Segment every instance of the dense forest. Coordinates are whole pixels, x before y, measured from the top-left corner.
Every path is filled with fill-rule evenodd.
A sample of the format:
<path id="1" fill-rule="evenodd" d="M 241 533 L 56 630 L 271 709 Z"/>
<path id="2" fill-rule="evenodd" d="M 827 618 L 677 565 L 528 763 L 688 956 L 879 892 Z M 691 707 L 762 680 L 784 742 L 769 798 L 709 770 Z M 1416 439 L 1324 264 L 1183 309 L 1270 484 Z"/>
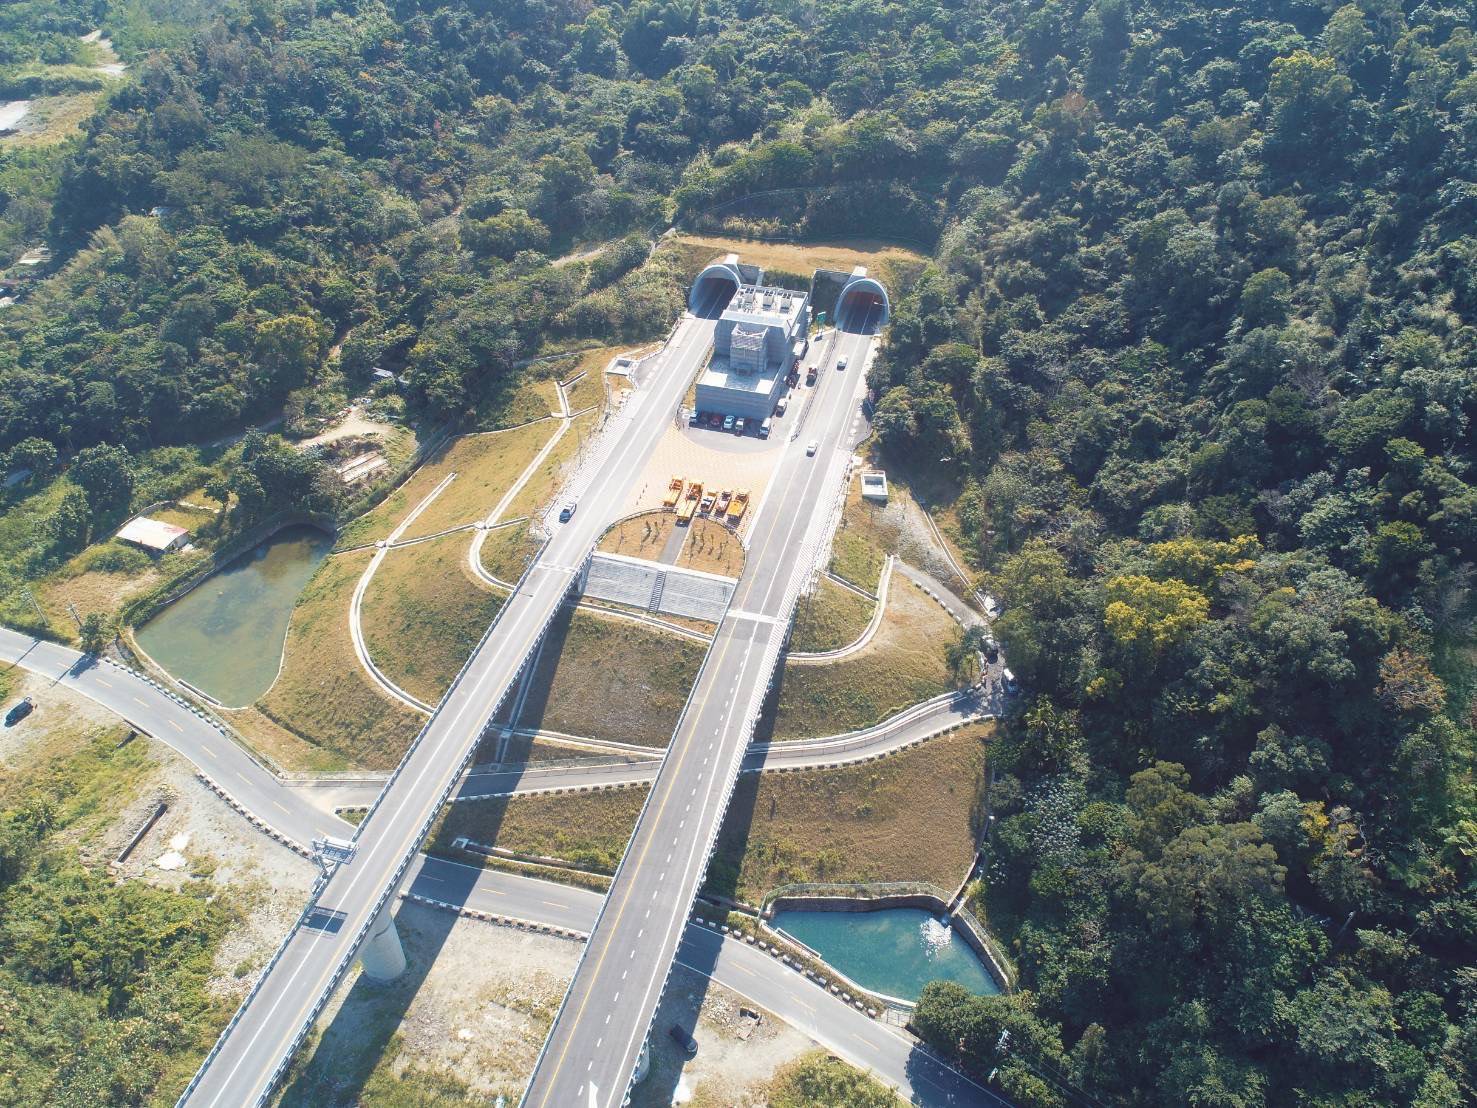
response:
<path id="1" fill-rule="evenodd" d="M 108 496 L 141 450 L 211 436 L 362 382 L 382 362 L 405 371 L 412 414 L 454 421 L 515 382 L 517 360 L 553 343 L 654 333 L 676 310 L 674 281 L 646 244 L 670 220 L 800 236 L 867 235 L 924 244 L 934 260 L 901 299 L 873 381 L 883 450 L 956 481 L 962 538 L 1007 609 L 996 627 L 1024 690 L 994 752 L 989 866 L 975 902 L 1017 959 L 1022 990 L 1006 1000 L 929 989 L 917 1028 L 1024 1104 L 1457 1105 L 1477 1100 L 1477 802 L 1473 789 L 1474 346 L 1477 309 L 1477 4 L 1366 0 L 1017 0 L 508 0 L 495 4 L 250 0 L 145 58 L 47 180 L 10 188 L 55 250 L 60 270 L 0 317 L 0 445 L 12 460 L 77 461 Z M 56 20 L 57 35 L 109 14 L 106 6 Z"/>

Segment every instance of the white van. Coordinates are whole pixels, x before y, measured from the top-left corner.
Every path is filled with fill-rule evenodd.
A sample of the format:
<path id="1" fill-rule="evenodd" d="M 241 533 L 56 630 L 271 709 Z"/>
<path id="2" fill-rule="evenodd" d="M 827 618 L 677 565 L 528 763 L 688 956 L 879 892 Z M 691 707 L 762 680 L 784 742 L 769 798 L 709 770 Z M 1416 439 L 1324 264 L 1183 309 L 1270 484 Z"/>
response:
<path id="1" fill-rule="evenodd" d="M 765 418 L 759 426 L 758 435 L 761 439 L 766 439 L 770 436 L 772 428 L 772 418 Z"/>

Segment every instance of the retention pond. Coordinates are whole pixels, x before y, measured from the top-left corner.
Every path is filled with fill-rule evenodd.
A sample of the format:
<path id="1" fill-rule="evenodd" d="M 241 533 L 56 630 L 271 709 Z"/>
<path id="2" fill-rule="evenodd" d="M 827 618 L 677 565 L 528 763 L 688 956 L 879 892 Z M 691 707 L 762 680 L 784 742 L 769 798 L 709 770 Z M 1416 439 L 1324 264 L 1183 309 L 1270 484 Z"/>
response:
<path id="1" fill-rule="evenodd" d="M 937 916 L 918 908 L 888 908 L 869 911 L 780 910 L 772 919 L 771 924 L 817 952 L 829 964 L 864 989 L 915 1002 L 925 985 L 934 979 L 956 982 L 976 994 L 995 994 L 1001 991 L 996 981 L 965 940 Z"/>
<path id="2" fill-rule="evenodd" d="M 289 620 L 296 599 L 332 546 L 333 538 L 315 528 L 301 524 L 284 529 L 210 577 L 148 621 L 135 632 L 139 646 L 170 673 L 226 705 L 234 707 L 250 704 L 268 690 L 277 675 Z"/>

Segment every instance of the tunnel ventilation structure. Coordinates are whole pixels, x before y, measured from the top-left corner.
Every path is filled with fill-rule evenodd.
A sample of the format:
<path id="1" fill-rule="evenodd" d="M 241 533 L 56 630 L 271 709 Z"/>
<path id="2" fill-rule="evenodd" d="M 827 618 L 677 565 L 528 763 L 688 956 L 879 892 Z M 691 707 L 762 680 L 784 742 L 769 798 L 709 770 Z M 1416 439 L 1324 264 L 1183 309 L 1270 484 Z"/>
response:
<path id="1" fill-rule="evenodd" d="M 835 312 L 835 321 L 840 330 L 851 333 L 874 334 L 887 324 L 890 314 L 890 302 L 884 287 L 880 282 L 870 277 L 853 275 L 846 283 L 837 300 Z"/>
<path id="2" fill-rule="evenodd" d="M 743 282 L 737 269 L 726 262 L 718 262 L 709 265 L 698 274 L 690 289 L 688 305 L 693 314 L 701 318 L 715 319 L 719 317 Z"/>

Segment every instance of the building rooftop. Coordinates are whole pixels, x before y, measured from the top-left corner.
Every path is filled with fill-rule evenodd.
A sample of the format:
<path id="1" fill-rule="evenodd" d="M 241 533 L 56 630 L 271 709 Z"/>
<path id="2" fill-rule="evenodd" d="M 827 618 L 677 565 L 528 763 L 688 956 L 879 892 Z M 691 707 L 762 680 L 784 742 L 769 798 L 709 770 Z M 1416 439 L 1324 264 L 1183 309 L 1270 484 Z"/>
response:
<path id="1" fill-rule="evenodd" d="M 167 551 L 188 535 L 188 529 L 144 516 L 138 516 L 126 523 L 116 535 L 118 539 L 153 551 Z"/>
<path id="2" fill-rule="evenodd" d="M 728 358 L 716 354 L 699 379 L 700 385 L 767 394 L 772 392 L 776 378 L 784 374 L 783 364 L 776 364 L 758 372 L 741 370 L 730 366 Z"/>
<path id="3" fill-rule="evenodd" d="M 723 314 L 724 318 L 742 320 L 746 322 L 783 326 L 792 322 L 804 308 L 807 297 L 804 292 L 775 287 L 749 284 L 741 286 L 733 295 Z"/>

